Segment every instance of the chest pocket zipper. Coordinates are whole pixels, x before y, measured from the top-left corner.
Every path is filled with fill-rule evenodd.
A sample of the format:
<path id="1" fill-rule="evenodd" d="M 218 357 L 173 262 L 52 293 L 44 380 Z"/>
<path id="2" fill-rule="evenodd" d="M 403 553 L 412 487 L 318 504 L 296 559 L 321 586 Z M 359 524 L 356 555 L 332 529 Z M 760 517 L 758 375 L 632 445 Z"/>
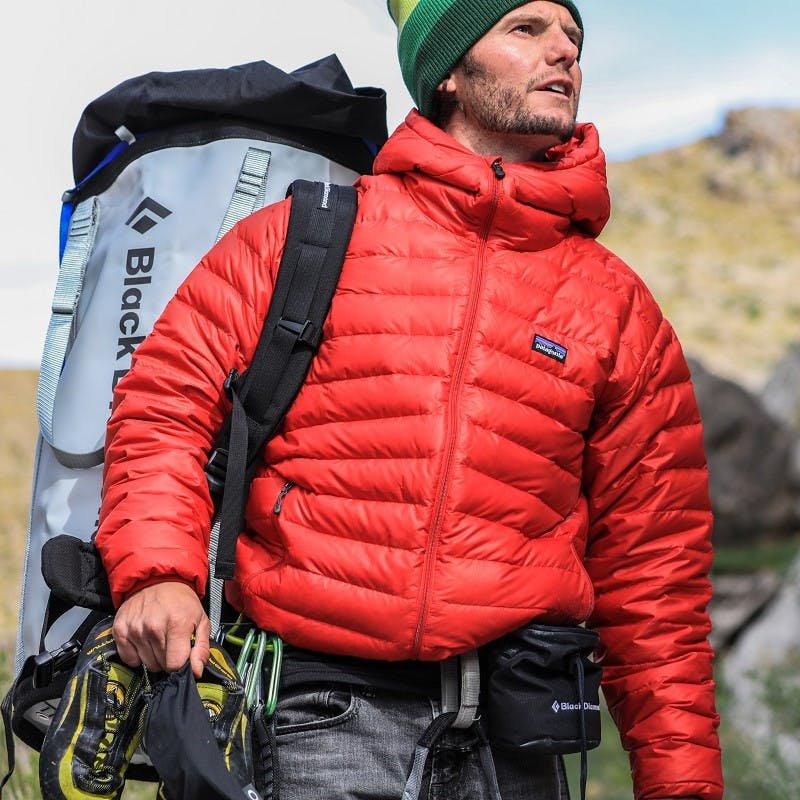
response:
<path id="1" fill-rule="evenodd" d="M 273 512 L 276 516 L 281 513 L 282 505 L 285 498 L 288 493 L 295 485 L 292 481 L 287 481 L 280 490 L 273 508 Z"/>

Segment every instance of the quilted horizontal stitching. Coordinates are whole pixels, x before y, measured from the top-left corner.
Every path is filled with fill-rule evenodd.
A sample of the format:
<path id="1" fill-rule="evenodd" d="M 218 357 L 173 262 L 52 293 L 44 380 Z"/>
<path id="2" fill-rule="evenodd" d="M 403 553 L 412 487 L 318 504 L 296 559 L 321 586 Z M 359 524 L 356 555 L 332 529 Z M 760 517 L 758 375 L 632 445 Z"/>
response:
<path id="1" fill-rule="evenodd" d="M 449 287 L 443 287 L 442 293 L 422 292 L 389 291 L 372 285 L 368 287 L 354 286 L 350 286 L 346 284 L 341 284 L 337 289 L 337 295 L 341 296 L 376 297 L 381 298 L 385 297 L 410 298 L 419 298 L 436 299 L 458 297 L 466 297 L 467 291 L 462 292 L 461 294 L 455 295 L 449 290 Z M 352 260 L 348 255 L 348 261 Z M 437 263 L 441 263 L 440 259 Z"/>
<path id="2" fill-rule="evenodd" d="M 537 406 L 525 402 L 518 398 L 513 398 L 481 383 L 475 382 L 473 385 L 486 392 L 513 402 L 517 403 L 540 413 L 550 421 L 554 421 L 551 416 Z M 553 379 L 571 386 L 583 392 L 589 400 L 594 401 L 594 397 L 587 390 L 572 382 L 566 377 L 548 373 Z M 507 356 L 522 364 L 532 369 L 538 369 L 530 363 L 517 359 L 513 356 Z M 561 426 L 568 430 L 573 430 L 565 426 Z M 502 355 L 508 355 L 503 352 Z M 494 349 L 493 352 L 498 352 Z"/>
<path id="3" fill-rule="evenodd" d="M 415 503 L 405 500 L 392 500 L 370 497 L 361 497 L 326 494 L 315 496 L 331 498 L 345 502 L 356 501 L 360 503 L 370 503 L 386 505 L 410 506 L 424 508 L 427 504 L 423 502 Z M 472 519 L 484 523 L 489 522 L 507 532 L 521 537 L 525 540 L 530 541 L 540 538 L 553 538 L 545 537 L 546 531 L 533 537 L 524 532 L 494 520 L 490 520 L 464 511 L 459 511 L 459 516 L 464 519 Z M 363 540 L 338 534 L 334 531 L 322 531 L 318 528 L 307 526 L 298 521 L 292 520 L 292 525 L 314 533 L 321 533 L 349 541 L 365 542 Z M 514 566 L 519 564 L 515 561 L 505 561 L 501 559 L 494 559 L 494 563 L 501 563 Z M 398 549 L 402 551 L 412 551 L 414 548 L 404 548 L 385 544 L 388 549 Z M 477 558 L 471 558 L 463 556 L 464 560 L 480 562 L 491 559 Z M 563 522 L 563 518 L 560 512 L 553 512 L 562 519 L 547 531 L 552 529 Z"/>
<path id="4" fill-rule="evenodd" d="M 650 509 L 645 509 L 641 508 L 625 511 L 626 520 L 638 516 L 652 516 L 671 513 L 674 514 L 708 513 L 707 507 L 697 507 L 683 506 L 681 507 L 669 507 Z M 693 548 L 700 552 L 705 552 L 702 548 Z M 681 544 L 682 549 L 692 549 Z"/>
<path id="5" fill-rule="evenodd" d="M 517 486 L 512 484 L 507 480 L 491 474 L 480 468 L 476 462 L 470 460 L 465 463 L 465 468 L 492 481 L 500 483 L 505 487 L 515 489 L 529 496 L 530 492 Z M 526 448 L 529 452 L 533 452 L 540 456 L 542 460 L 554 467 L 562 474 L 561 481 L 566 478 L 577 482 L 576 476 L 560 465 L 548 456 Z M 537 495 L 537 499 L 546 505 L 545 501 Z M 513 444 L 517 443 L 507 439 Z M 547 505 L 551 510 L 556 510 Z M 555 512 L 560 515 L 562 512 Z"/>
<path id="6" fill-rule="evenodd" d="M 443 375 L 438 375 L 425 372 L 416 373 L 410 372 L 393 371 L 384 371 L 351 377 L 337 377 L 327 380 L 308 380 L 306 385 L 317 386 L 322 386 L 331 385 L 337 383 L 346 383 L 355 381 L 370 380 L 374 378 L 379 378 L 401 376 L 440 379 L 444 377 Z"/>
<path id="7" fill-rule="evenodd" d="M 675 538 L 681 539 L 680 544 L 680 549 L 704 555 L 710 551 L 703 546 L 695 546 L 690 543 L 685 543 L 682 539 L 684 531 L 675 531 L 668 534 L 666 537 L 662 536 L 661 539 L 666 538 L 670 539 Z M 585 560 L 598 563 L 605 561 L 616 563 L 618 557 L 599 554 L 594 554 L 590 549 L 587 553 Z M 675 553 L 675 547 L 662 547 L 647 550 L 648 558 L 652 555 L 670 555 Z M 706 514 L 707 509 L 688 509 L 689 512 L 696 511 L 701 511 Z M 671 512 L 684 512 L 685 509 L 670 509 Z M 649 540 L 650 543 L 656 540 Z"/>
<path id="8" fill-rule="evenodd" d="M 342 631 L 348 634 L 356 633 L 368 639 L 394 645 L 398 644 L 395 640 L 379 636 L 373 633 L 369 633 L 356 629 L 354 626 L 348 627 L 333 622 L 328 619 L 316 616 L 315 621 L 328 627 Z M 273 597 L 268 600 L 270 605 L 287 613 L 304 620 L 308 619 L 307 612 L 300 612 L 292 608 L 277 602 Z"/>
<path id="9" fill-rule="evenodd" d="M 654 435 L 647 438 L 618 444 L 605 450 L 597 450 L 601 453 L 620 452 L 636 449 L 640 449 L 653 441 Z M 699 420 L 686 423 L 672 425 L 670 426 L 666 425 L 656 432 L 659 434 L 665 432 L 677 432 L 684 429 L 689 430 L 697 428 L 700 424 Z"/>
<path id="10" fill-rule="evenodd" d="M 284 567 L 292 569 L 302 573 L 314 576 L 346 587 L 350 590 L 356 589 L 361 590 L 382 596 L 405 599 L 402 595 L 391 591 L 378 589 L 358 583 L 356 583 L 352 580 L 346 580 L 305 568 L 296 563 L 290 561 L 286 561 Z M 408 602 L 412 602 L 409 598 Z"/>
<path id="11" fill-rule="evenodd" d="M 242 305 L 248 308 L 253 315 L 257 314 L 256 309 L 252 302 L 230 281 L 214 270 L 211 269 L 205 261 L 201 261 L 194 271 L 204 273 L 215 282 L 218 282 L 232 291 L 234 295 L 238 298 Z M 213 322 L 216 328 L 217 323 L 208 314 L 203 314 L 202 317 L 209 321 Z M 199 312 L 201 310 L 194 306 L 190 306 L 184 302 L 185 305 Z M 206 290 L 204 287 L 198 291 L 203 294 Z M 180 300 L 180 294 L 176 296 Z"/>
<path id="12" fill-rule="evenodd" d="M 383 498 L 365 497 L 357 497 L 352 494 L 346 495 L 336 495 L 328 493 L 319 493 L 315 492 L 314 496 L 318 498 L 329 498 L 346 502 L 354 501 L 359 502 L 365 502 L 403 506 L 414 506 L 425 507 L 427 503 L 415 503 L 405 500 L 392 500 Z M 318 462 L 324 463 L 321 459 L 313 459 Z M 295 523 L 291 523 L 304 527 L 301 523 Z M 313 531 L 318 530 L 315 528 L 307 528 Z M 411 458 L 402 460 L 416 460 Z M 301 460 L 293 458 L 288 460 Z M 361 459 L 365 461 L 370 459 Z M 284 462 L 276 462 L 279 464 Z"/>
<path id="13" fill-rule="evenodd" d="M 698 655 L 695 653 L 691 653 L 684 656 L 673 657 L 669 658 L 650 661 L 630 663 L 626 661 L 624 666 L 620 668 L 625 671 L 627 677 L 628 671 L 634 672 L 643 669 L 660 668 L 673 665 L 677 662 L 691 655 Z M 656 684 L 654 683 L 648 683 L 639 687 L 632 687 L 626 690 L 628 697 L 651 691 Z M 669 682 L 678 685 L 695 685 L 683 680 L 677 681 L 671 680 Z M 607 669 L 612 670 L 616 670 L 617 666 L 612 664 Z M 702 680 L 705 682 L 706 678 Z"/>
<path id="14" fill-rule="evenodd" d="M 441 339 L 445 340 L 450 339 L 452 335 L 450 332 L 444 333 L 411 333 L 388 331 L 362 331 L 364 332 L 339 333 L 326 337 L 324 341 L 330 343 L 348 339 L 356 339 L 362 337 L 368 337 L 372 338 L 383 337 L 401 337 L 405 339 L 412 337 L 416 340 L 430 339 L 437 340 Z M 394 372 L 385 374 L 396 374 Z"/>
<path id="15" fill-rule="evenodd" d="M 508 560 L 495 558 L 479 557 L 473 557 L 466 555 L 453 555 L 448 557 L 455 561 L 461 561 L 480 564 L 485 563 L 497 564 L 522 569 L 527 567 L 518 560 Z M 554 570 L 580 575 L 583 573 L 579 570 L 574 570 L 562 565 L 548 565 L 536 564 L 535 568 Z M 530 537 L 519 531 L 514 531 L 529 542 L 536 541 L 538 537 Z M 552 539 L 552 537 L 542 537 L 548 539 Z M 494 602 L 490 605 L 494 606 Z"/>
<path id="16" fill-rule="evenodd" d="M 420 548 L 410 546 L 404 547 L 403 546 L 380 542 L 365 540 L 331 530 L 322 529 L 316 526 L 312 526 L 306 525 L 299 521 L 293 520 L 289 524 L 294 528 L 298 528 L 309 532 L 314 535 L 321 535 L 349 542 L 353 542 L 373 547 L 380 547 L 393 550 L 410 553 Z M 402 505 L 423 505 L 405 503 Z M 292 562 L 298 569 L 303 569 Z"/>
<path id="17" fill-rule="evenodd" d="M 672 473 L 693 473 L 704 472 L 705 466 L 696 465 L 683 467 L 676 466 L 647 470 L 640 468 L 631 475 L 632 470 L 608 487 L 608 489 L 600 493 L 594 495 L 595 502 L 609 494 L 617 494 L 625 488 L 633 484 L 644 476 L 656 474 L 661 475 L 666 475 Z M 684 509 L 686 510 L 705 511 L 708 509 Z"/>
<path id="18" fill-rule="evenodd" d="M 631 308 L 631 295 L 622 292 L 622 282 L 615 281 L 613 285 L 595 280 L 595 275 L 599 274 L 594 268 L 598 262 L 605 268 L 603 274 L 617 276 L 628 275 L 625 285 L 630 288 L 643 290 L 646 296 L 651 294 L 645 284 L 628 265 L 613 253 L 594 241 L 590 252 L 573 248 L 576 258 L 568 263 L 564 263 L 550 259 L 559 269 L 566 270 L 588 284 L 615 295 L 621 299 L 625 308 Z M 634 307 L 632 309 L 638 319 L 648 327 L 653 327 L 654 319 L 644 314 L 642 308 Z M 661 316 L 657 304 L 653 300 L 648 304 L 636 304 L 644 307 L 649 306 Z"/>
<path id="19" fill-rule="evenodd" d="M 555 269 L 557 274 L 571 275 L 574 279 L 582 281 L 591 286 L 618 297 L 627 310 L 631 304 L 631 296 L 620 291 L 619 284 L 611 285 L 593 279 L 593 273 L 582 271 L 585 254 L 580 254 L 574 260 L 567 263 L 562 260 L 549 257 L 546 251 L 541 251 L 541 259 L 547 263 L 547 269 Z M 599 262 L 603 264 L 607 272 L 611 271 L 610 264 L 614 262 L 630 268 L 612 254 L 606 259 L 597 258 L 596 253 L 591 253 L 592 265 Z M 516 283 L 524 285 L 530 285 L 503 266 L 493 264 L 492 268 L 506 275 Z M 648 327 L 652 327 L 654 321 L 638 309 L 632 309 L 638 318 Z M 567 298 L 559 296 L 557 292 L 549 291 L 543 287 L 537 287 L 545 294 L 550 295 L 554 299 L 564 300 Z M 632 277 L 628 284 L 632 288 L 637 285 L 636 281 Z M 614 315 L 603 314 L 611 319 L 618 320 Z M 563 289 L 564 284 L 559 284 L 557 289 Z M 589 309 L 594 312 L 596 308 Z M 575 307 L 581 308 L 575 303 Z"/>
<path id="20" fill-rule="evenodd" d="M 574 308 L 583 311 L 587 311 L 591 314 L 604 317 L 616 323 L 619 323 L 619 316 L 604 311 L 595 306 L 589 306 L 579 303 L 567 293 L 559 294 L 564 289 L 563 285 L 559 285 L 553 290 L 544 287 L 534 286 L 536 290 L 549 297 L 553 301 L 557 300 L 569 304 Z M 521 280 L 506 269 L 492 266 L 492 269 L 501 272 L 509 277 L 517 284 L 524 287 L 532 287 L 530 283 Z M 527 319 L 521 315 L 514 315 L 524 320 Z M 507 308 L 509 313 L 514 314 L 511 308 Z M 492 303 L 496 307 L 500 304 Z"/>
<path id="21" fill-rule="evenodd" d="M 575 477 L 567 468 L 561 465 L 551 457 L 543 454 L 532 446 L 528 444 L 514 439 L 500 432 L 496 429 L 488 427 L 475 420 L 469 422 L 475 427 L 485 431 L 503 440 L 522 448 L 530 452 L 534 452 L 542 458 L 555 466 L 570 477 Z M 562 429 L 572 431 L 572 429 L 565 426 L 560 426 Z M 547 417 L 548 421 L 552 419 Z"/>
<path id="22" fill-rule="evenodd" d="M 415 417 L 424 417 L 435 416 L 435 412 L 421 413 L 416 411 L 413 413 L 388 416 L 383 415 L 376 417 L 355 418 L 351 416 L 347 419 L 333 420 L 317 423 L 299 425 L 293 428 L 285 427 L 283 431 L 290 432 L 319 429 L 329 425 L 344 426 L 355 424 L 381 422 L 385 422 L 397 420 L 403 420 Z M 370 457 L 354 458 L 353 460 L 370 460 Z M 343 457 L 337 460 L 351 460 L 350 458 Z M 428 458 L 429 456 L 417 457 L 420 459 Z M 408 456 L 409 459 L 415 458 Z"/>
<path id="23" fill-rule="evenodd" d="M 664 330 L 668 335 L 670 331 L 670 326 L 667 320 L 662 318 L 660 323 L 651 340 L 647 351 L 640 360 L 639 371 L 643 369 L 644 365 L 651 353 L 655 356 L 663 354 L 672 341 L 670 336 L 661 336 Z M 629 400 L 634 394 L 638 386 L 638 380 L 634 379 L 624 392 L 616 400 L 617 404 L 621 406 L 627 406 Z M 646 392 L 644 385 L 642 388 L 642 396 L 647 396 L 652 395 L 652 392 Z M 615 366 L 614 372 L 619 372 Z M 659 342 L 660 335 L 663 341 Z"/>
<path id="24" fill-rule="evenodd" d="M 181 296 L 177 296 L 173 299 L 175 303 L 184 307 L 190 315 L 207 323 L 214 326 L 216 332 L 223 336 L 234 345 L 234 349 L 238 349 L 240 343 L 238 338 L 231 332 L 223 328 L 218 325 L 218 320 L 213 319 L 210 315 L 185 301 Z"/>
<path id="25" fill-rule="evenodd" d="M 519 313 L 504 304 L 489 299 L 486 303 L 495 309 L 497 309 L 528 326 L 540 324 L 540 320 Z M 594 342 L 584 338 L 579 339 L 571 334 L 564 332 L 559 329 L 559 333 L 569 343 L 583 345 L 589 348 L 600 349 L 604 348 L 606 352 L 611 352 L 605 341 Z M 616 322 L 618 318 L 608 315 L 603 315 Z M 585 309 L 586 307 L 573 304 L 575 308 Z M 503 351 L 499 351 L 512 357 L 514 356 Z M 592 314 L 597 309 L 591 309 Z"/>

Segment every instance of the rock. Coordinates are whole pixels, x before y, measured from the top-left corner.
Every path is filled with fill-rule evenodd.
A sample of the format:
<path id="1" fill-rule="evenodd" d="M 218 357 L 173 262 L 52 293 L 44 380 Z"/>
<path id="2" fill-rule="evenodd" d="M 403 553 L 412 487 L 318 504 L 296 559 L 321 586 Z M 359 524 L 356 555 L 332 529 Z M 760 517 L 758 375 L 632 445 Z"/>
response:
<path id="1" fill-rule="evenodd" d="M 712 621 L 712 629 L 710 641 L 714 650 L 718 653 L 730 647 L 740 634 L 760 613 L 773 598 L 781 585 L 781 580 L 775 572 L 763 571 L 753 574 L 713 576 L 713 595 L 709 610 Z"/>
<path id="2" fill-rule="evenodd" d="M 789 349 L 784 357 L 778 362 L 766 383 L 761 393 L 761 399 L 764 406 L 773 416 L 796 431 L 800 432 L 800 343 L 795 343 Z"/>
<path id="3" fill-rule="evenodd" d="M 751 107 L 727 112 L 722 132 L 715 139 L 715 143 L 728 157 L 744 159 L 760 171 L 792 177 L 800 177 L 800 109 Z"/>
<path id="4" fill-rule="evenodd" d="M 767 412 L 757 397 L 733 382 L 714 375 L 696 361 L 690 361 L 694 385 L 704 425 L 704 439 L 709 465 L 710 492 L 715 516 L 715 539 L 719 542 L 751 541 L 755 530 L 761 535 L 785 534 L 794 531 L 800 523 L 798 519 L 798 489 L 791 477 L 791 467 L 798 436 L 793 430 Z"/>
<path id="5" fill-rule="evenodd" d="M 770 708 L 765 699 L 764 688 L 772 671 L 786 687 L 799 688 L 800 678 L 796 666 L 800 657 L 800 556 L 794 563 L 782 587 L 760 617 L 743 632 L 725 657 L 723 663 L 723 677 L 732 695 L 729 710 L 730 719 L 744 733 L 765 744 L 774 744 L 787 763 L 800 764 L 800 730 L 794 731 L 781 730 L 781 726 L 775 724 L 774 714 L 781 709 Z"/>

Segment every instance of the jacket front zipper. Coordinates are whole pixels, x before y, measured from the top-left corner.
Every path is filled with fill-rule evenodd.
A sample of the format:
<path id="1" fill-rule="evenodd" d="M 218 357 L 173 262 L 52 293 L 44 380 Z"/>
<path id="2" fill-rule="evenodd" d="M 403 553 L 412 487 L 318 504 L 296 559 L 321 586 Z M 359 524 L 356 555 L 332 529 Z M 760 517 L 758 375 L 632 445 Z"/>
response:
<path id="1" fill-rule="evenodd" d="M 494 176 L 490 209 L 481 232 L 472 274 L 470 298 L 456 360 L 448 404 L 447 431 L 444 442 L 445 455 L 442 464 L 441 474 L 423 566 L 422 579 L 422 593 L 419 605 L 418 621 L 414 637 L 412 659 L 419 656 L 424 628 L 427 617 L 438 540 L 443 521 L 456 445 L 459 419 L 458 408 L 467 358 L 473 335 L 483 283 L 485 259 L 489 235 L 498 205 L 501 192 L 500 182 L 506 176 L 499 157 L 491 165 Z"/>

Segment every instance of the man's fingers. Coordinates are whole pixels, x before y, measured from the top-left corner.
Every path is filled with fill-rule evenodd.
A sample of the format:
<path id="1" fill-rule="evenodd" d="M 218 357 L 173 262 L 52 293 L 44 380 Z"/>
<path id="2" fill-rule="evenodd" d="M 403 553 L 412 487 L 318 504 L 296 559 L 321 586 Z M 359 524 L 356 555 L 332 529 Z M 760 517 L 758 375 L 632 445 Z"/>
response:
<path id="1" fill-rule="evenodd" d="M 208 618 L 204 612 L 196 627 L 195 631 L 194 642 L 190 654 L 191 665 L 194 676 L 198 679 L 201 677 L 205 663 L 207 662 L 210 654 L 209 635 L 210 637 L 210 623 Z"/>
<path id="2" fill-rule="evenodd" d="M 128 639 L 127 634 L 124 629 L 115 622 L 113 634 L 118 654 L 121 660 L 128 666 L 134 668 L 139 667 L 142 663 L 135 645 Z"/>
<path id="3" fill-rule="evenodd" d="M 144 666 L 151 672 L 155 673 L 164 671 L 165 667 L 165 661 L 163 651 L 149 641 L 145 640 L 138 645 L 138 649 L 139 655 Z"/>
<path id="4" fill-rule="evenodd" d="M 191 632 L 183 628 L 174 628 L 167 631 L 165 651 L 164 668 L 167 671 L 174 671 L 178 669 L 186 663 L 190 656 L 191 646 Z"/>
<path id="5" fill-rule="evenodd" d="M 134 668 L 142 665 L 152 672 L 157 672 L 163 670 L 162 661 L 152 643 L 142 631 L 134 629 L 128 624 L 124 614 L 118 616 L 114 623 L 113 634 L 118 654 L 123 663 Z"/>

